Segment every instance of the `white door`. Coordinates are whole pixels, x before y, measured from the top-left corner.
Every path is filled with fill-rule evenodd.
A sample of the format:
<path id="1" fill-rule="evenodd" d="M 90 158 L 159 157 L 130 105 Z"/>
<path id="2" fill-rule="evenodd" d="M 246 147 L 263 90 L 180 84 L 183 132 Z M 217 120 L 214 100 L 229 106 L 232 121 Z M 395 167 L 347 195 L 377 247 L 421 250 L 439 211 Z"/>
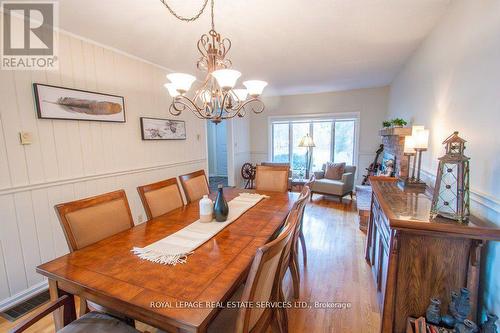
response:
<path id="1" fill-rule="evenodd" d="M 215 149 L 216 159 L 216 166 L 217 172 L 216 172 L 218 176 L 227 176 L 228 172 L 227 167 L 227 124 L 226 126 L 227 121 L 223 121 L 215 126 L 216 140 L 215 139 L 216 145 Z"/>

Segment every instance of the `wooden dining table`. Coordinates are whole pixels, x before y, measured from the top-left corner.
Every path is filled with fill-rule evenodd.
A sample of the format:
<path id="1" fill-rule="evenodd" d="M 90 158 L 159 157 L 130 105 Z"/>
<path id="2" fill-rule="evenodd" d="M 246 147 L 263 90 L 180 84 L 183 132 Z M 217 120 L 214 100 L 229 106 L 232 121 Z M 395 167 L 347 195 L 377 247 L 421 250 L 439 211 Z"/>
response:
<path id="1" fill-rule="evenodd" d="M 186 263 L 173 266 L 155 263 L 141 259 L 131 252 L 132 247 L 143 247 L 174 233 L 199 219 L 199 206 L 197 201 L 141 224 L 91 245 L 38 266 L 36 271 L 48 278 L 51 299 L 56 299 L 63 295 L 77 295 L 142 322 L 169 332 L 205 332 L 209 324 L 215 317 L 220 309 L 220 304 L 228 299 L 231 295 L 244 281 L 251 265 L 257 249 L 274 237 L 282 226 L 298 194 L 289 192 L 283 193 L 258 191 L 269 196 L 261 201 L 228 226 L 189 255 Z M 56 329 L 60 329 L 63 323 L 75 318 L 75 308 L 66 308 L 54 313 Z M 224 190 L 227 201 L 235 197 L 240 193 L 253 191 L 228 188 Z"/>

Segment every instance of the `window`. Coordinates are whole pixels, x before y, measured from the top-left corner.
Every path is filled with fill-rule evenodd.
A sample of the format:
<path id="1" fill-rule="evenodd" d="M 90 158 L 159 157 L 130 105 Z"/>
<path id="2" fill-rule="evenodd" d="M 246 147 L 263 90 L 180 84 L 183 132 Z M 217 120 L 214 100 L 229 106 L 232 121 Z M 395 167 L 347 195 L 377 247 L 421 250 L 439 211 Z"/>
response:
<path id="1" fill-rule="evenodd" d="M 290 162 L 293 173 L 293 177 L 304 177 L 305 173 L 307 157 L 307 148 L 297 146 L 304 135 L 308 134 L 313 138 L 315 145 L 313 149 L 311 168 L 312 171 L 320 170 L 326 161 L 343 162 L 352 166 L 355 161 L 356 119 L 328 119 L 308 120 L 280 120 L 272 121 L 272 158 L 273 162 Z"/>

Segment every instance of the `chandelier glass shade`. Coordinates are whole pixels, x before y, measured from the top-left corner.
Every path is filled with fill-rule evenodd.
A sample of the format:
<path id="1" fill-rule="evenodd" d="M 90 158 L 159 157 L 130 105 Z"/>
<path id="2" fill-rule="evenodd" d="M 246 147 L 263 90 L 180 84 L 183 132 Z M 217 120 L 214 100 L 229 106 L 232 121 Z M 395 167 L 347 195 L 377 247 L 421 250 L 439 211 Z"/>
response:
<path id="1" fill-rule="evenodd" d="M 238 116 L 243 118 L 248 110 L 257 113 L 263 112 L 265 106 L 260 97 L 268 82 L 257 80 L 250 80 L 242 82 L 245 88 L 235 88 L 241 75 L 239 71 L 232 69 L 232 62 L 227 58 L 227 54 L 231 47 L 231 41 L 227 38 L 223 38 L 214 30 L 213 9 L 213 0 L 212 1 L 212 28 L 208 34 L 203 34 L 198 41 L 197 46 L 198 50 L 201 55 L 197 62 L 197 68 L 205 73 L 204 81 L 199 88 L 190 93 L 191 87 L 196 80 L 193 75 L 181 73 L 168 74 L 167 78 L 170 82 L 164 85 L 173 100 L 168 110 L 173 116 L 178 116 L 186 110 L 194 113 L 198 118 L 211 120 L 215 123 Z"/>

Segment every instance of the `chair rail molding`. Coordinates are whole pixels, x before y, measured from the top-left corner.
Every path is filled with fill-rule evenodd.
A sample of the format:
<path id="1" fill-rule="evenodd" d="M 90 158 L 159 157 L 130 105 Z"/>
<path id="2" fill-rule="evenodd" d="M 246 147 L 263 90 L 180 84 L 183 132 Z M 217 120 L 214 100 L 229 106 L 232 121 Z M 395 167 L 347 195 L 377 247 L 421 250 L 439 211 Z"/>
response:
<path id="1" fill-rule="evenodd" d="M 85 176 L 73 177 L 44 182 L 14 186 L 10 187 L 0 188 L 0 196 L 39 189 L 75 183 L 117 176 L 121 176 L 164 169 L 201 163 L 205 163 L 206 159 L 198 159 L 179 162 L 162 164 L 144 167 L 113 171 Z"/>

